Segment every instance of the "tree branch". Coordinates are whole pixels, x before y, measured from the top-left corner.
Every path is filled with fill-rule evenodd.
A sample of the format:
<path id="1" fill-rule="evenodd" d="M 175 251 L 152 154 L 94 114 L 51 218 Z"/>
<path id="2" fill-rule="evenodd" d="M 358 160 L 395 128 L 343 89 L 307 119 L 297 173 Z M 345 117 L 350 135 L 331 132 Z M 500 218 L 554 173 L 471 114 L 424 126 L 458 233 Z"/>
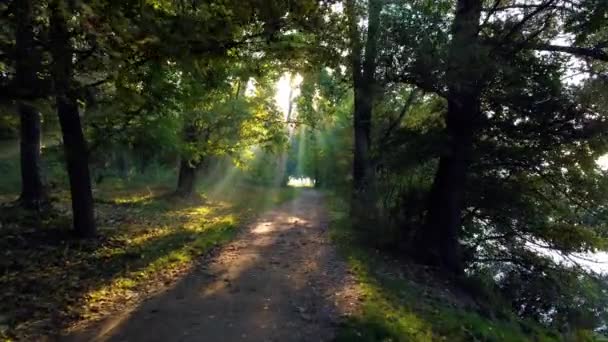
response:
<path id="1" fill-rule="evenodd" d="M 392 133 L 395 128 L 397 127 L 409 110 L 414 103 L 418 94 L 418 89 L 413 89 L 410 93 L 408 97 L 397 118 L 390 123 L 381 140 L 381 146 L 385 146 L 385 143 Z"/>
<path id="2" fill-rule="evenodd" d="M 540 5 L 533 11 L 524 16 L 524 18 L 516 24 L 511 29 L 505 36 L 503 40 L 503 41 L 507 41 L 511 36 L 521 30 L 526 23 L 532 19 L 537 15 L 548 8 L 556 0 L 549 0 L 544 3 Z"/>
<path id="3" fill-rule="evenodd" d="M 571 54 L 580 57 L 585 57 L 594 59 L 606 62 L 608 62 L 608 53 L 600 48 L 596 47 L 585 47 L 567 46 L 548 44 L 531 44 L 526 47 L 535 50 L 542 51 L 546 51 L 559 52 Z"/>

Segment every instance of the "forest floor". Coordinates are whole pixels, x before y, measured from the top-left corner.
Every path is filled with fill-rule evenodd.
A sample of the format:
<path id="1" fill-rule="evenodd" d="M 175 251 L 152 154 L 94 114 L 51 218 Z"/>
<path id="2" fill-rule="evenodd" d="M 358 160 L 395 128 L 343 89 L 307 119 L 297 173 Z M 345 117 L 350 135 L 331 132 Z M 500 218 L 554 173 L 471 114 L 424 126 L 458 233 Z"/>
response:
<path id="1" fill-rule="evenodd" d="M 11 206 L 16 194 L 0 197 L 0 323 L 0 340 L 34 341 L 57 340 L 64 332 L 88 325 L 112 314 L 126 310 L 172 285 L 191 272 L 200 259 L 234 238 L 239 228 L 262 213 L 297 196 L 299 190 L 291 188 L 272 189 L 242 184 L 232 186 L 215 194 L 211 189 L 202 189 L 209 196 L 188 200 L 182 200 L 170 195 L 173 188 L 160 185 L 154 187 L 134 186 L 131 182 L 109 181 L 95 188 L 98 238 L 82 241 L 72 236 L 68 192 L 54 191 L 53 210 L 40 216 Z"/>
<path id="2" fill-rule="evenodd" d="M 164 187 L 135 189 L 120 183 L 97 187 L 95 191 L 99 238 L 84 242 L 71 237 L 68 194 L 58 193 L 55 201 L 56 213 L 44 218 L 33 217 L 9 206 L 0 207 L 0 289 L 0 340 L 35 341 L 166 341 L 420 341 L 558 341 L 558 337 L 535 324 L 518 319 L 508 308 L 492 297 L 474 299 L 460 286 L 455 286 L 434 271 L 369 247 L 369 242 L 358 238 L 349 221 L 348 204 L 341 197 L 309 189 L 271 189 L 242 184 L 203 190 L 209 197 L 185 201 L 167 195 L 172 189 Z"/>
<path id="3" fill-rule="evenodd" d="M 71 341 L 225 341 L 329 341 L 333 339 L 336 328 L 345 318 L 355 313 L 359 302 L 356 281 L 329 241 L 327 221 L 322 195 L 314 190 L 303 190 L 300 196 L 265 213 L 242 229 L 234 240 L 198 261 L 191 271 L 172 286 L 132 309 L 107 319 L 91 328 L 71 335 Z"/>

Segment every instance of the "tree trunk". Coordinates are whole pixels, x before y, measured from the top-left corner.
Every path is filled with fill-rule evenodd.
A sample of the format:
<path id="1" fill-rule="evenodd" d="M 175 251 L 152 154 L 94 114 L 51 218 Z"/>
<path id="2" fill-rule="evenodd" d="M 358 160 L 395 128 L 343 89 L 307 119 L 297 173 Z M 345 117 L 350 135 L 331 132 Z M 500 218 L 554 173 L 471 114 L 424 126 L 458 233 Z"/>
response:
<path id="1" fill-rule="evenodd" d="M 39 210 L 45 198 L 44 186 L 42 180 L 40 162 L 40 152 L 41 144 L 40 140 L 41 134 L 41 116 L 37 109 L 29 104 L 19 103 L 18 107 L 20 118 L 20 155 L 21 171 L 22 189 L 20 199 L 21 205 L 25 208 Z"/>
<path id="2" fill-rule="evenodd" d="M 440 158 L 439 165 L 431 190 L 424 228 L 417 235 L 414 246 L 416 254 L 425 262 L 435 264 L 456 275 L 463 273 L 463 266 L 458 238 L 461 224 L 461 214 L 464 204 L 467 172 L 472 156 L 475 126 L 480 113 L 480 105 L 482 70 L 482 63 L 478 40 L 479 22 L 482 4 L 482 0 L 459 0 L 452 28 L 452 41 L 450 46 L 447 76 L 448 86 L 448 110 L 446 120 L 448 143 Z"/>
<path id="3" fill-rule="evenodd" d="M 185 198 L 193 196 L 195 193 L 195 189 L 197 181 L 198 165 L 191 164 L 188 160 L 182 159 L 180 163 L 176 193 L 178 195 Z"/>
<path id="4" fill-rule="evenodd" d="M 55 0 L 48 5 L 51 11 L 51 20 L 50 31 L 52 43 L 51 50 L 53 61 L 53 78 L 55 89 L 57 110 L 62 133 L 72 201 L 73 219 L 74 230 L 78 236 L 87 238 L 95 236 L 96 232 L 90 174 L 88 164 L 88 151 L 81 124 L 76 95 L 71 88 L 73 68 L 72 62 L 73 56 L 65 13 L 69 11 L 62 0 Z"/>
<path id="5" fill-rule="evenodd" d="M 195 162 L 183 156 L 181 158 L 178 176 L 178 182 L 176 192 L 177 195 L 185 198 L 193 196 L 195 193 L 195 189 L 197 182 L 198 167 L 203 163 L 199 162 Z M 184 143 L 195 143 L 199 134 L 195 125 L 190 123 L 186 123 L 183 131 Z"/>
<path id="6" fill-rule="evenodd" d="M 34 209 L 38 210 L 45 199 L 40 163 L 41 115 L 35 107 L 20 100 L 17 105 L 20 118 L 20 158 L 22 189 L 20 199 L 21 205 L 27 209 Z M 16 1 L 16 14 L 18 18 L 16 33 L 16 85 L 18 97 L 30 97 L 37 84 L 37 72 L 40 68 L 40 55 L 34 45 L 33 8 L 32 2 L 27 0 Z"/>
<path id="7" fill-rule="evenodd" d="M 353 186 L 355 194 L 361 194 L 368 190 L 372 175 L 372 169 L 370 164 L 371 130 L 371 114 L 372 108 L 370 95 L 367 86 L 359 86 L 355 91 L 355 105 L 353 123 L 354 121 L 354 143 L 353 176 Z"/>
<path id="8" fill-rule="evenodd" d="M 355 0 L 347 1 L 346 8 L 349 21 L 349 29 L 351 44 L 351 66 L 353 74 L 353 85 L 355 94 L 353 122 L 354 130 L 353 189 L 351 204 L 351 211 L 355 224 L 360 225 L 375 219 L 375 198 L 373 166 L 371 164 L 370 150 L 372 145 L 371 136 L 373 106 L 375 91 L 375 79 L 378 35 L 380 26 L 380 14 L 382 7 L 382 0 L 368 0 L 368 30 L 365 48 L 365 57 L 362 61 L 361 51 L 362 52 L 361 40 L 358 28 L 359 19 L 356 13 Z M 364 214 L 360 218 L 358 214 Z"/>

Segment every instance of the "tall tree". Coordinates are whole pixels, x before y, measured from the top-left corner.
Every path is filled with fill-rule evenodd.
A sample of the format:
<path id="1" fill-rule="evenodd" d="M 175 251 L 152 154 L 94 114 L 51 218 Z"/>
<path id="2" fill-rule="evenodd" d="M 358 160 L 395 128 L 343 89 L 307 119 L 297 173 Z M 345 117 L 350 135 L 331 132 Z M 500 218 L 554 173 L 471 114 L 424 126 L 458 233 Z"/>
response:
<path id="1" fill-rule="evenodd" d="M 78 105 L 76 90 L 73 83 L 73 49 L 71 45 L 71 35 L 68 27 L 67 18 L 71 17 L 72 11 L 68 4 L 62 0 L 54 0 L 49 3 L 50 17 L 50 29 L 52 64 L 52 73 L 57 111 L 61 128 L 70 187 L 73 215 L 73 226 L 77 235 L 81 237 L 93 237 L 96 233 L 96 228 L 94 216 L 94 208 L 89 167 L 88 163 L 89 159 L 87 145 L 84 137 Z"/>
<path id="2" fill-rule="evenodd" d="M 418 44 L 415 38 L 424 25 L 417 19 L 399 26 L 404 21 L 400 11 L 395 11 L 391 31 L 396 33 L 397 44 L 384 52 L 383 67 L 393 67 L 400 75 L 397 79 L 441 96 L 447 100 L 446 130 L 447 142 L 440 154 L 439 166 L 435 176 L 426 213 L 426 223 L 418 233 L 414 243 L 420 257 L 426 261 L 441 265 L 458 273 L 462 269 L 458 243 L 462 215 L 471 215 L 463 211 L 465 194 L 473 189 L 465 185 L 469 166 L 479 159 L 478 153 L 473 154 L 476 138 L 485 139 L 499 135 L 503 130 L 494 126 L 508 104 L 500 92 L 512 92 L 513 79 L 507 78 L 509 82 L 499 81 L 508 75 L 519 73 L 517 77 L 531 77 L 538 72 L 530 67 L 540 68 L 533 50 L 543 50 L 542 67 L 566 62 L 569 54 L 578 58 L 580 71 L 601 77 L 601 61 L 606 61 L 605 24 L 606 5 L 602 2 L 544 0 L 523 5 L 515 1 L 496 0 L 488 7 L 482 7 L 483 1 L 458 1 L 449 44 L 441 44 L 450 36 L 441 30 L 426 31 Z M 445 17 L 445 13 L 428 17 L 428 22 L 437 21 L 440 28 Z M 531 94 L 527 87 L 517 87 L 519 100 Z M 531 115 L 540 116 L 540 111 L 523 115 L 515 122 L 530 120 Z M 571 41 L 555 43 L 561 34 L 571 35 Z M 447 8 L 444 4 L 430 11 L 439 14 Z M 502 165 L 489 166 L 495 172 L 505 172 Z M 410 49 L 413 44 L 418 48 L 420 56 Z M 489 109 L 488 104 L 498 101 L 503 102 Z M 538 103 L 531 103 L 530 107 L 546 103 L 545 99 Z M 395 66 L 395 56 L 405 50 L 396 57 L 402 65 Z M 561 96 L 567 93 L 566 88 L 561 89 Z M 390 47 L 391 35 L 387 35 L 387 39 Z M 396 79 L 389 74 L 387 78 L 392 81 Z M 564 108 L 573 108 L 564 103 Z M 559 115 L 553 111 L 548 115 Z M 510 113 L 520 112 L 510 109 Z"/>
<path id="3" fill-rule="evenodd" d="M 427 262 L 438 264 L 457 274 L 463 271 L 458 236 L 461 223 L 461 212 L 463 208 L 467 170 L 471 161 L 472 155 L 475 122 L 479 119 L 480 112 L 483 66 L 483 62 L 478 38 L 482 5 L 482 0 L 458 0 L 452 28 L 452 40 L 449 47 L 447 72 L 446 76 L 448 91 L 447 97 L 448 105 L 446 124 L 448 139 L 439 161 L 439 166 L 431 189 L 425 225 L 416 238 L 417 253 Z"/>
<path id="4" fill-rule="evenodd" d="M 373 185 L 374 179 L 370 153 L 372 143 L 371 138 L 372 118 L 376 87 L 375 80 L 378 36 L 380 28 L 380 15 L 383 5 L 383 0 L 369 0 L 367 9 L 368 21 L 364 52 L 359 28 L 359 18 L 357 5 L 355 0 L 347 0 L 346 5 L 346 10 L 349 23 L 350 54 L 353 85 L 355 97 L 353 118 L 354 134 L 353 183 L 352 212 L 355 216 L 361 212 L 360 208 L 364 207 L 369 209 L 364 212 L 368 218 L 373 219 L 373 210 L 371 216 L 369 210 L 375 206 L 375 201 Z"/>
<path id="5" fill-rule="evenodd" d="M 41 136 L 41 114 L 34 105 L 28 103 L 26 99 L 33 99 L 31 90 L 39 85 L 37 74 L 41 65 L 41 54 L 35 46 L 34 21 L 34 2 L 30 0 L 15 1 L 16 29 L 16 44 L 15 59 L 16 63 L 15 84 L 18 100 L 17 106 L 20 119 L 20 157 L 22 186 L 20 202 L 25 208 L 38 210 L 45 197 L 41 173 L 40 160 Z"/>

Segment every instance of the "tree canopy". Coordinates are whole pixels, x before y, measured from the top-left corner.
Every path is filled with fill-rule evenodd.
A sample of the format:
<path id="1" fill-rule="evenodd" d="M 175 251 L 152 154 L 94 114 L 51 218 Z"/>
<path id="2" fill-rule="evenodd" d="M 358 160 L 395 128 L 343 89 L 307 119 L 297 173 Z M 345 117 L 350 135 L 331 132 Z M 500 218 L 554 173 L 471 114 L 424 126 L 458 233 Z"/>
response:
<path id="1" fill-rule="evenodd" d="M 475 279 L 479 297 L 495 295 L 519 316 L 564 334 L 580 330 L 605 335 L 608 322 L 608 276 L 587 265 L 586 259 L 608 250 L 608 168 L 597 161 L 608 154 L 608 2 L 601 0 L 190 0 L 118 1 L 10 0 L 0 3 L 0 138 L 20 140 L 20 195 L 16 205 L 47 216 L 60 189 L 70 192 L 73 231 L 81 238 L 98 237 L 95 207 L 103 179 L 133 179 L 154 169 L 169 173 L 176 198 L 200 197 L 200 183 L 216 183 L 216 191 L 224 190 L 237 172 L 250 182 L 270 187 L 285 186 L 290 178 L 310 178 L 313 186 L 338 195 L 348 202 L 353 234 L 370 246 L 395 257 L 431 267 L 437 274 L 462 284 Z M 60 132 L 62 153 L 53 155 L 66 168 L 59 178 L 50 174 L 48 147 L 42 150 L 41 134 Z M 301 77 L 302 82 L 289 84 L 288 109 L 282 110 L 276 100 L 279 79 Z"/>

